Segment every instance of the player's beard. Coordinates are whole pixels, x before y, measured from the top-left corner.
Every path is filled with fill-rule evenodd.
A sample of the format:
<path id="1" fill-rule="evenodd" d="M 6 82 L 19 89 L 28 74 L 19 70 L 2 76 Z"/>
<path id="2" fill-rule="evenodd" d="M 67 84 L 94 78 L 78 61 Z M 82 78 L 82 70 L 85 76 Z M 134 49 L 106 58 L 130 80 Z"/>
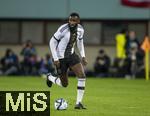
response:
<path id="1" fill-rule="evenodd" d="M 73 25 L 69 24 L 69 27 L 71 32 L 75 32 L 77 28 L 77 24 Z"/>

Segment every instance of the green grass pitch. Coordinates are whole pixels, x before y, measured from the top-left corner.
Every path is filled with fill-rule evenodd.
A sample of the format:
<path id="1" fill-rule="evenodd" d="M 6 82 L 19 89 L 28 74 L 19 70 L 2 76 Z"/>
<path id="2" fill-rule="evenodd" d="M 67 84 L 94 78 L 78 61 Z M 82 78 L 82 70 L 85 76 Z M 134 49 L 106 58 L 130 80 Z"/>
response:
<path id="1" fill-rule="evenodd" d="M 77 82 L 76 78 L 69 78 L 69 86 L 66 88 L 62 88 L 55 85 L 52 86 L 52 88 L 48 88 L 45 83 L 45 79 L 37 77 L 2 77 L 1 75 L 0 80 L 0 90 L 2 91 L 9 90 L 9 91 L 13 90 L 30 91 L 34 90 L 39 91 L 47 91 L 47 90 L 51 92 L 51 106 L 50 112 L 51 110 L 51 116 L 150 116 L 150 81 L 145 81 L 144 79 L 128 80 L 123 79 L 103 78 L 104 79 L 96 78 L 87 78 L 86 86 L 86 90 L 83 102 L 87 108 L 87 110 L 75 110 L 74 107 L 76 99 L 76 88 Z M 58 111 L 54 109 L 54 101 L 58 98 L 63 98 L 67 100 L 69 105 L 68 109 L 64 111 Z"/>

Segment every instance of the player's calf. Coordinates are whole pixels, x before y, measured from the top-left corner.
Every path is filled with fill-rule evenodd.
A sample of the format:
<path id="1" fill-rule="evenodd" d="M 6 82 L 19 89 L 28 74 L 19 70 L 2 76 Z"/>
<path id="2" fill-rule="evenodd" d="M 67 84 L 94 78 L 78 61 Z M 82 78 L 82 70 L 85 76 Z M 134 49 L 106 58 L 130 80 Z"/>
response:
<path id="1" fill-rule="evenodd" d="M 63 87 L 67 87 L 68 85 L 68 78 L 67 74 L 62 74 L 60 77 L 61 83 Z"/>

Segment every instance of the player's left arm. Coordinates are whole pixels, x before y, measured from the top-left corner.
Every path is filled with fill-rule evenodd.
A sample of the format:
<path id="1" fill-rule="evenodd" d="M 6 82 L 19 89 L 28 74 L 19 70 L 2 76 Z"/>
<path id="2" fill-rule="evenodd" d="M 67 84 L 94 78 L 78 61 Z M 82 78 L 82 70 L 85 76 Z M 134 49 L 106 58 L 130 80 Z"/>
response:
<path id="1" fill-rule="evenodd" d="M 87 65 L 87 61 L 85 55 L 85 51 L 84 47 L 83 38 L 84 30 L 82 30 L 77 41 L 77 46 L 79 50 L 80 54 L 82 58 L 82 61 L 83 65 Z"/>

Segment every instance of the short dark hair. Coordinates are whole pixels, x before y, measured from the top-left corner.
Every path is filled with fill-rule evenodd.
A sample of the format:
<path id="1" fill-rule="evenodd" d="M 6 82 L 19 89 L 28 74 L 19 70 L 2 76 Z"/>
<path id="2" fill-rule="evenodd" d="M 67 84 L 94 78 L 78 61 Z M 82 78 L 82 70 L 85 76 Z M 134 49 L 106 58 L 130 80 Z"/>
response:
<path id="1" fill-rule="evenodd" d="M 99 51 L 100 54 L 103 54 L 104 52 L 103 48 L 102 50 L 101 48 Z"/>
<path id="2" fill-rule="evenodd" d="M 123 28 L 120 32 L 120 33 L 125 34 L 128 30 L 125 28 Z"/>
<path id="3" fill-rule="evenodd" d="M 75 12 L 74 12 L 70 14 L 71 17 L 78 16 L 76 17 L 80 18 L 79 14 Z"/>

